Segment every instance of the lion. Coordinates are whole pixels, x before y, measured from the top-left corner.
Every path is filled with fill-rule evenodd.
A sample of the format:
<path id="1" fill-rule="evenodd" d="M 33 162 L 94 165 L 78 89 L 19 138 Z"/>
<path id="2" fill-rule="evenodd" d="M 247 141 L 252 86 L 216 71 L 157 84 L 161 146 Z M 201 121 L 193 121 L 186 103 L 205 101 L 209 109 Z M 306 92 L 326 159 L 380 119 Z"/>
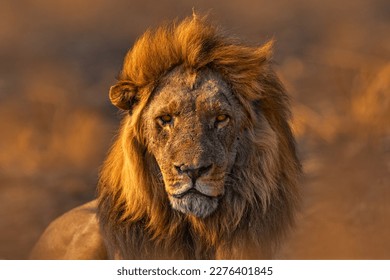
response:
<path id="1" fill-rule="evenodd" d="M 289 124 L 291 117 L 288 94 L 272 68 L 272 41 L 258 47 L 246 45 L 228 36 L 205 17 L 193 16 L 148 31 L 138 39 L 126 56 L 116 85 L 110 88 L 109 96 L 112 103 L 124 112 L 119 133 L 103 165 L 99 178 L 97 199 L 65 214 L 50 225 L 33 249 L 32 258 L 73 259 L 271 259 L 294 223 L 294 218 L 300 202 L 299 180 L 301 167 L 296 151 L 294 138 Z"/>

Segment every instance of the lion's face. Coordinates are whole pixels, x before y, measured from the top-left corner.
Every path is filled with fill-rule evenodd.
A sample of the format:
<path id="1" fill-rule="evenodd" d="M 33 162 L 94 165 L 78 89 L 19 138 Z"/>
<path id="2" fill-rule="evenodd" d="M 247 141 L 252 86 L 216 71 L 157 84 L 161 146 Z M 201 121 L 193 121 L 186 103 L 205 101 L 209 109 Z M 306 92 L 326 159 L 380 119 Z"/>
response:
<path id="1" fill-rule="evenodd" d="M 149 152 L 154 156 L 161 172 L 166 192 L 173 208 L 186 214 L 190 214 L 203 218 L 211 214 L 218 206 L 220 198 L 224 195 L 226 182 L 234 162 L 239 139 L 238 136 L 242 114 L 241 107 L 228 86 L 217 73 L 207 69 L 196 74 L 177 68 L 167 75 L 153 94 L 150 102 L 145 109 L 143 116 L 147 142 Z"/>

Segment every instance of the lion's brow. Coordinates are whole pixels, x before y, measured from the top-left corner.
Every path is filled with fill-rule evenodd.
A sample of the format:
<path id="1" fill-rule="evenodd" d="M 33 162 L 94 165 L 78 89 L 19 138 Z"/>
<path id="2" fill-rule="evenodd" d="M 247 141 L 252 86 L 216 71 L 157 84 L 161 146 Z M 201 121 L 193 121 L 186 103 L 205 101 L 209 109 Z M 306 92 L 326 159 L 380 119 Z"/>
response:
<path id="1" fill-rule="evenodd" d="M 181 106 L 181 104 L 177 104 L 179 103 L 175 100 L 169 100 L 171 101 L 167 101 L 166 104 L 162 105 L 157 108 L 158 113 L 161 114 L 169 114 L 176 113 Z"/>
<path id="2" fill-rule="evenodd" d="M 204 99 L 198 100 L 196 106 L 198 108 L 202 108 L 202 110 L 205 110 L 215 112 L 226 112 L 226 113 L 231 111 L 232 104 L 228 97 L 224 92 L 220 91 L 219 90 L 218 94 L 220 97 L 215 96 Z M 221 99 L 222 96 L 222 101 Z"/>

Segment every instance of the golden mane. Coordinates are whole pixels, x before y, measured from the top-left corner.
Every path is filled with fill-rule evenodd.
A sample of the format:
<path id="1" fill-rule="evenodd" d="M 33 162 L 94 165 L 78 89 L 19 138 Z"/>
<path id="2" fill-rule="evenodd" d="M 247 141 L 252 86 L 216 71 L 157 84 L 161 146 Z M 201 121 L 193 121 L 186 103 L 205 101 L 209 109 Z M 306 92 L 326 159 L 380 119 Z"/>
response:
<path id="1" fill-rule="evenodd" d="M 288 122 L 290 118 L 288 99 L 284 89 L 271 67 L 270 61 L 272 41 L 259 48 L 246 46 L 226 36 L 205 18 L 194 16 L 179 23 L 175 22 L 145 33 L 127 54 L 117 84 L 111 89 L 110 96 L 112 103 L 130 112 L 124 116 L 119 134 L 101 171 L 98 189 L 98 216 L 110 257 L 131 258 L 227 258 L 234 257 L 245 258 L 253 255 L 237 254 L 237 248 L 246 246 L 249 253 L 251 245 L 262 248 L 265 257 L 270 257 L 276 246 L 292 224 L 299 200 L 298 180 L 300 173 L 300 165 L 296 155 L 294 139 Z M 146 148 L 148 139 L 144 136 L 141 118 L 143 109 L 149 102 L 153 92 L 161 79 L 175 67 L 181 65 L 195 72 L 203 68 L 210 68 L 220 73 L 228 83 L 247 115 L 242 136 L 247 149 L 238 151 L 238 159 L 233 169 L 229 186 L 233 191 L 221 201 L 217 211 L 209 217 L 202 219 L 180 213 L 171 209 L 160 177 L 157 162 Z"/>

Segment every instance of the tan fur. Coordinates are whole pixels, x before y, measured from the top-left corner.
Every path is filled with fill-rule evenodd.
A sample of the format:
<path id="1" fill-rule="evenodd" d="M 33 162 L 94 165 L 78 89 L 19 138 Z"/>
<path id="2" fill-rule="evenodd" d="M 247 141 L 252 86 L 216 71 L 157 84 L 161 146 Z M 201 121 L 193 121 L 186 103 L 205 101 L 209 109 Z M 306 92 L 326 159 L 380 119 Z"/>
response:
<path id="1" fill-rule="evenodd" d="M 44 232 L 34 247 L 30 255 L 30 259 L 43 259 L 47 260 L 56 259 L 107 259 L 107 254 L 102 237 L 99 230 L 99 226 L 96 215 L 97 201 L 95 200 L 69 211 L 52 222 Z"/>
<path id="2" fill-rule="evenodd" d="M 179 23 L 175 22 L 147 32 L 138 40 L 126 56 L 117 84 L 110 88 L 110 98 L 113 104 L 126 111 L 119 134 L 103 166 L 99 179 L 97 216 L 100 226 L 99 245 L 91 247 L 80 256 L 74 253 L 83 242 L 76 230 L 71 230 L 72 238 L 78 241 L 73 245 L 63 243 L 53 248 L 52 240 L 59 239 L 52 234 L 45 234 L 36 248 L 33 259 L 48 256 L 55 258 L 81 258 L 94 257 L 98 251 L 100 257 L 127 259 L 249 259 L 272 258 L 276 248 L 292 225 L 300 197 L 298 182 L 301 170 L 296 154 L 294 141 L 289 124 L 290 115 L 288 99 L 284 89 L 271 67 L 272 41 L 261 47 L 246 46 L 226 36 L 204 18 L 194 16 Z M 202 193 L 194 195 L 188 201 L 198 209 L 189 207 L 181 209 L 172 197 L 172 193 L 179 191 L 189 178 L 175 170 L 173 159 L 199 167 L 211 164 L 207 172 L 192 185 Z M 181 101 L 180 111 L 195 105 L 194 111 L 189 110 L 178 113 L 174 125 L 159 127 L 155 113 L 163 106 L 174 113 Z M 67 214 L 50 228 L 65 228 L 69 217 L 74 221 L 74 216 L 80 215 L 80 220 L 96 220 L 95 214 L 80 212 Z M 228 108 L 229 118 L 220 126 L 216 121 L 217 115 L 211 115 L 222 105 Z M 96 225 L 85 227 L 83 231 L 96 236 Z M 211 108 L 205 109 L 211 101 Z"/>

